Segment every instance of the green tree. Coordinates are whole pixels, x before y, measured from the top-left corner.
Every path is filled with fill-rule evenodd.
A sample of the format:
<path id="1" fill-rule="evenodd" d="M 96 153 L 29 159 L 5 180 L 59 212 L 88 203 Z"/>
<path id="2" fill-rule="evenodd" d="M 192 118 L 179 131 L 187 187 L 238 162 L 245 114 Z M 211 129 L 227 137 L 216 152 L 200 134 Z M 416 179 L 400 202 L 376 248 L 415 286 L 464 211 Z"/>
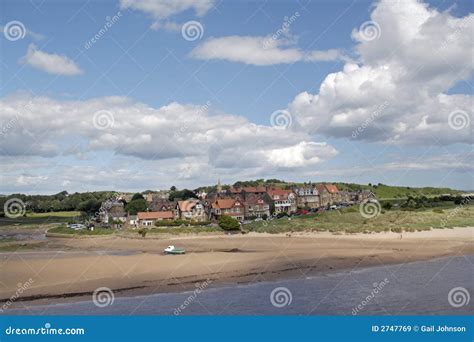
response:
<path id="1" fill-rule="evenodd" d="M 189 198 L 197 198 L 196 194 L 192 191 L 188 189 L 182 189 L 184 190 L 176 191 L 171 191 L 169 195 L 169 200 L 174 201 L 172 200 L 179 199 L 185 200 Z"/>
<path id="2" fill-rule="evenodd" d="M 219 226 L 224 230 L 230 231 L 233 230 L 239 230 L 240 228 L 240 223 L 234 218 L 230 216 L 224 215 L 222 215 L 219 219 Z"/>
<path id="3" fill-rule="evenodd" d="M 125 211 L 130 213 L 131 215 L 135 215 L 139 212 L 143 212 L 147 210 L 147 205 L 145 200 L 143 199 L 136 199 L 138 200 L 133 200 L 125 206 Z"/>
<path id="4" fill-rule="evenodd" d="M 100 209 L 101 203 L 102 202 L 92 198 L 80 203 L 78 206 L 78 210 L 81 211 L 88 213 L 92 213 L 96 212 Z"/>
<path id="5" fill-rule="evenodd" d="M 142 199 L 144 199 L 143 195 L 140 193 L 135 193 L 132 198 L 131 201 Z"/>

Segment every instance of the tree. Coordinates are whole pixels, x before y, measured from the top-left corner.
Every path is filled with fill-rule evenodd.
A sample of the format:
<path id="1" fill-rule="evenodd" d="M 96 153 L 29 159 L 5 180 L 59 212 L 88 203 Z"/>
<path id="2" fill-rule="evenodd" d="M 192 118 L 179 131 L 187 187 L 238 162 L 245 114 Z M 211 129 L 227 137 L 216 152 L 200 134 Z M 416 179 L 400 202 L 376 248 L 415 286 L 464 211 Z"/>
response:
<path id="1" fill-rule="evenodd" d="M 125 206 L 125 211 L 129 212 L 131 215 L 135 215 L 139 212 L 143 212 L 147 210 L 147 205 L 145 200 L 143 199 L 136 199 L 138 200 L 133 200 Z"/>
<path id="2" fill-rule="evenodd" d="M 197 198 L 196 194 L 192 191 L 188 189 L 182 189 L 184 190 L 176 191 L 172 191 L 169 195 L 169 200 L 173 201 L 173 200 L 177 199 L 181 199 L 185 200 L 189 198 Z"/>
<path id="3" fill-rule="evenodd" d="M 78 204 L 78 210 L 81 211 L 88 213 L 92 213 L 96 212 L 100 209 L 101 205 L 101 202 L 95 199 L 91 199 L 93 198 L 89 199 Z"/>
<path id="4" fill-rule="evenodd" d="M 132 198 L 131 201 L 142 199 L 144 199 L 143 195 L 140 193 L 135 193 Z"/>
<path id="5" fill-rule="evenodd" d="M 174 191 L 173 192 L 177 190 L 176 186 L 171 186 L 170 189 L 170 191 Z"/>
<path id="6" fill-rule="evenodd" d="M 235 230 L 239 230 L 240 228 L 240 223 L 234 218 L 230 216 L 224 215 L 222 215 L 219 219 L 219 226 L 224 230 L 230 231 Z"/>

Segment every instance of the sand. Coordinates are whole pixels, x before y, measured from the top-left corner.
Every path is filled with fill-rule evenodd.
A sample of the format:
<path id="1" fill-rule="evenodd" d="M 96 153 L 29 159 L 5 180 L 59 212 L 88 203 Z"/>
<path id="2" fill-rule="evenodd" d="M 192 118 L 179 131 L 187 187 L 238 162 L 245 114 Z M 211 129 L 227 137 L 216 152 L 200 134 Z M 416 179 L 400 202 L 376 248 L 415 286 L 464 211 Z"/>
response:
<path id="1" fill-rule="evenodd" d="M 14 295 L 18 297 L 10 307 L 20 306 L 26 302 L 30 305 L 54 303 L 89 299 L 94 290 L 100 287 L 107 287 L 113 290 L 116 296 L 128 296 L 194 289 L 197 283 L 210 279 L 214 285 L 254 282 L 288 278 L 299 278 L 322 273 L 346 271 L 370 266 L 409 262 L 445 256 L 474 254 L 474 227 L 437 230 L 399 234 L 394 233 L 335 235 L 328 233 L 310 233 L 294 234 L 290 237 L 283 235 L 262 234 L 201 236 L 161 239 L 151 236 L 135 239 L 112 236 L 76 239 L 48 238 L 48 243 L 39 250 L 4 253 L 0 253 L 0 302 L 4 302 Z M 161 254 L 163 249 L 169 245 L 186 248 L 187 254 L 175 256 Z M 18 287 L 27 282 L 30 286 L 19 294 Z"/>

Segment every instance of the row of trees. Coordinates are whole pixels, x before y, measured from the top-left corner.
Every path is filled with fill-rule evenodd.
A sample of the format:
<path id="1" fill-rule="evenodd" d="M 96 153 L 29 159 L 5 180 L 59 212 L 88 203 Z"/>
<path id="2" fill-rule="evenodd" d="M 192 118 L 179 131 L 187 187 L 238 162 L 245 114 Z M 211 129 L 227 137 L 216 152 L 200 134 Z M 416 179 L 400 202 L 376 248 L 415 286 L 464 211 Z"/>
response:
<path id="1" fill-rule="evenodd" d="M 66 190 L 53 195 L 36 195 L 14 194 L 0 198 L 0 210 L 2 210 L 6 201 L 12 198 L 19 199 L 24 202 L 28 211 L 37 212 L 73 211 L 94 212 L 98 211 L 102 202 L 111 197 L 115 193 L 111 192 L 89 192 L 68 194 Z"/>

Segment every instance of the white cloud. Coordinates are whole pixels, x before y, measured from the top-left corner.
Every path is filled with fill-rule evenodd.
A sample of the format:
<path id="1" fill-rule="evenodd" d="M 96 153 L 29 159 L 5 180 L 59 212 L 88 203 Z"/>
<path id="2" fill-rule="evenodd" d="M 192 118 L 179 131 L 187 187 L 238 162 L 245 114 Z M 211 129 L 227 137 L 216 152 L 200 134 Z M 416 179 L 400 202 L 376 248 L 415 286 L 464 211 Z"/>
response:
<path id="1" fill-rule="evenodd" d="M 182 25 L 170 20 L 175 16 L 183 12 L 192 11 L 199 17 L 203 16 L 214 6 L 215 0 L 120 0 L 120 5 L 121 9 L 128 9 L 128 8 L 140 11 L 145 13 L 155 20 L 150 27 L 154 30 L 163 29 L 169 31 L 180 31 Z"/>
<path id="2" fill-rule="evenodd" d="M 0 117 L 5 123 L 16 117 L 17 124 L 7 129 L 0 138 L 1 143 L 0 154 L 10 156 L 20 156 L 25 155 L 50 157 L 67 155 L 84 157 L 84 153 L 100 153 L 105 152 L 127 157 L 134 157 L 145 160 L 172 160 L 179 165 L 184 166 L 192 164 L 194 168 L 187 168 L 185 173 L 190 174 L 203 167 L 237 170 L 244 169 L 260 169 L 265 168 L 269 171 L 277 168 L 308 167 L 332 157 L 338 152 L 334 148 L 325 144 L 312 142 L 310 136 L 304 132 L 284 131 L 273 127 L 253 124 L 243 117 L 211 111 L 212 104 L 201 106 L 173 103 L 159 108 L 155 108 L 120 97 L 99 98 L 86 101 L 60 101 L 45 97 L 29 97 L 21 95 L 0 100 Z M 105 115 L 103 119 L 114 123 L 107 126 L 107 121 L 99 122 L 98 112 Z"/>
<path id="3" fill-rule="evenodd" d="M 156 19 L 165 19 L 185 11 L 192 10 L 199 16 L 205 15 L 212 7 L 214 3 L 214 0 L 120 0 L 120 5 L 122 9 L 130 8 L 144 12 Z"/>
<path id="4" fill-rule="evenodd" d="M 79 67 L 74 61 L 63 55 L 54 54 L 50 54 L 39 50 L 34 44 L 30 44 L 28 48 L 27 54 L 21 59 L 22 62 L 32 66 L 33 67 L 51 74 L 70 76 L 77 75 L 82 73 L 82 71 Z"/>
<path id="5" fill-rule="evenodd" d="M 296 39 L 287 33 L 286 36 L 275 40 L 272 36 L 228 36 L 209 39 L 192 50 L 190 56 L 194 58 L 206 60 L 217 59 L 243 63 L 260 66 L 294 63 L 300 61 L 327 61 L 336 60 L 344 58 L 342 53 L 338 50 L 318 51 L 305 52 L 296 47 Z"/>
<path id="6" fill-rule="evenodd" d="M 322 83 L 317 94 L 299 93 L 290 104 L 288 110 L 299 125 L 309 132 L 322 133 L 328 136 L 371 141 L 379 141 L 397 144 L 430 144 L 473 143 L 472 123 L 457 131 L 449 125 L 450 113 L 460 111 L 471 117 L 472 96 L 460 94 L 449 95 L 448 91 L 457 83 L 470 78 L 473 69 L 472 60 L 472 21 L 474 14 L 458 19 L 447 12 L 439 12 L 415 0 L 407 0 L 399 4 L 393 1 L 382 0 L 374 7 L 370 19 L 377 24 L 372 27 L 380 30 L 373 36 L 368 36 L 369 32 L 354 31 L 352 35 L 357 42 L 356 50 L 359 56 L 358 63 L 347 63 L 340 72 L 329 74 Z M 384 103 L 384 108 L 379 110 Z"/>

